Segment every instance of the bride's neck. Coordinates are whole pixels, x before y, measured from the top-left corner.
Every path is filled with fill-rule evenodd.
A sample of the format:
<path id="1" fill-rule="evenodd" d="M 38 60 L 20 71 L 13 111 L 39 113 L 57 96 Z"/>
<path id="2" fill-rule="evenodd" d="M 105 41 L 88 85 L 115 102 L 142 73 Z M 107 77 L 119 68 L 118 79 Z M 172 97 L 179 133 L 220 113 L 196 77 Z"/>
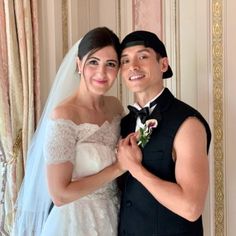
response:
<path id="1" fill-rule="evenodd" d="M 91 110 L 95 110 L 99 111 L 104 109 L 105 105 L 105 97 L 102 95 L 96 95 L 92 96 L 88 94 L 84 94 L 80 92 L 78 92 L 75 96 L 75 101 L 77 104 L 78 105 L 85 107 Z"/>

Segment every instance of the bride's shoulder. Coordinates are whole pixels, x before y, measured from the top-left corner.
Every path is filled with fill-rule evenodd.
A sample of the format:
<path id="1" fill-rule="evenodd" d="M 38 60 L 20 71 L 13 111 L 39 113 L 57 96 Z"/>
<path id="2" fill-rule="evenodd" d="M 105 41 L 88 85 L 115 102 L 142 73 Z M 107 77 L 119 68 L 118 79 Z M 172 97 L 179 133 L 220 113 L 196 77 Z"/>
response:
<path id="1" fill-rule="evenodd" d="M 80 116 L 79 115 L 80 111 L 79 107 L 74 104 L 73 99 L 67 99 L 55 107 L 52 112 L 50 118 L 54 120 L 61 119 L 67 120 L 71 120 L 74 121 L 74 118 L 77 117 L 77 120 Z"/>
<path id="2" fill-rule="evenodd" d="M 70 113 L 67 105 L 63 104 L 58 105 L 56 108 L 55 107 L 51 114 L 50 118 L 54 120 L 61 119 L 68 119 L 70 117 L 69 113 Z"/>

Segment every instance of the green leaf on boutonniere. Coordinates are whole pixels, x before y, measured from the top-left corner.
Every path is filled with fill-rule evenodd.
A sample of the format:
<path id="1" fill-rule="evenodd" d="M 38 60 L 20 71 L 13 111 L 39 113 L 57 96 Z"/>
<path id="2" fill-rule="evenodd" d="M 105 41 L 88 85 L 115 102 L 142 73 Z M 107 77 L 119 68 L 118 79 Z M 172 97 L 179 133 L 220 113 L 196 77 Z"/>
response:
<path id="1" fill-rule="evenodd" d="M 138 131 L 138 137 L 137 144 L 143 148 L 144 148 L 145 145 L 149 142 L 150 138 L 153 128 L 156 128 L 158 124 L 158 121 L 155 119 L 150 119 L 145 122 L 144 127 L 141 127 Z"/>

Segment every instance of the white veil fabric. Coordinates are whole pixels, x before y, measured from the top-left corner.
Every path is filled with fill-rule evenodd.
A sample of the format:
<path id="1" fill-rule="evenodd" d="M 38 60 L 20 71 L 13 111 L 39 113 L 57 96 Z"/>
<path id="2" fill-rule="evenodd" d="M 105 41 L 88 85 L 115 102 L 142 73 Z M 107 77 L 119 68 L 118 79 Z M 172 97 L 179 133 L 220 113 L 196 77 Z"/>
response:
<path id="1" fill-rule="evenodd" d="M 25 175 L 18 197 L 16 204 L 16 210 L 15 221 L 13 226 L 12 235 L 17 236 L 36 236 L 40 235 L 43 226 L 48 216 L 50 207 L 52 202 L 48 192 L 45 173 L 45 164 L 43 154 L 43 149 L 46 132 L 46 127 L 52 110 L 63 100 L 74 92 L 78 88 L 79 82 L 79 76 L 76 70 L 76 59 L 78 51 L 78 47 L 81 40 L 79 40 L 69 51 L 65 57 L 57 73 L 38 126 L 34 135 L 29 149 L 27 155 L 26 170 Z"/>

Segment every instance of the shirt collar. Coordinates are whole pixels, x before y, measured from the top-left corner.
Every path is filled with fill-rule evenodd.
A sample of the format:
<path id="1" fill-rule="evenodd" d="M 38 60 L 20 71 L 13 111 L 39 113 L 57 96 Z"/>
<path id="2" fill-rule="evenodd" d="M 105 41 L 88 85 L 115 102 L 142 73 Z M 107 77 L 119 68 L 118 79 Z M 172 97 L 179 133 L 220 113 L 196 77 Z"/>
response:
<path id="1" fill-rule="evenodd" d="M 156 105 L 151 108 L 150 107 L 150 103 L 155 100 L 155 99 L 161 95 L 164 90 L 164 87 L 155 97 L 148 102 L 146 103 L 144 107 L 149 107 L 150 112 L 154 110 L 152 109 L 154 109 Z M 133 103 L 135 104 L 133 106 L 139 110 L 143 108 L 137 103 Z"/>
<path id="2" fill-rule="evenodd" d="M 150 115 L 156 106 L 155 104 L 151 109 L 150 107 L 150 103 L 153 101 L 163 93 L 164 89 L 164 87 L 156 96 L 147 103 L 146 103 L 144 107 L 148 107 L 149 109 L 149 110 Z M 137 118 L 136 122 L 136 126 L 135 131 L 136 131 L 140 128 L 142 127 L 143 129 L 144 125 L 141 121 L 140 118 Z M 139 110 L 143 109 L 142 108 L 138 103 L 134 103 L 134 105 L 133 106 Z"/>

